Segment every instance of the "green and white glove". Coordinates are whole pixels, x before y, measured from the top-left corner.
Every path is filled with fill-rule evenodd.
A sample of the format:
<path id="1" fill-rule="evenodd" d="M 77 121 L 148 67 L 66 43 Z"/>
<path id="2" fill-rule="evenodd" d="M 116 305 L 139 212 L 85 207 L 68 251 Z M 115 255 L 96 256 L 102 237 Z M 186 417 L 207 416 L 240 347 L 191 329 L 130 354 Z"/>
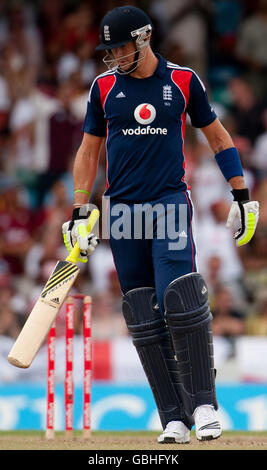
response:
<path id="1" fill-rule="evenodd" d="M 87 233 L 88 217 L 86 206 L 82 206 L 81 208 L 74 208 L 72 215 L 72 220 L 64 223 L 62 226 L 62 232 L 65 246 L 70 253 L 77 241 L 80 249 L 80 256 L 77 260 L 84 263 L 88 262 L 88 257 L 95 249 L 99 242 L 99 239 L 92 233 Z"/>
<path id="2" fill-rule="evenodd" d="M 248 243 L 252 238 L 255 232 L 257 225 L 259 217 L 259 201 L 249 201 L 249 192 L 247 188 L 244 189 L 235 189 L 231 191 L 234 197 L 234 201 L 231 206 L 226 224 L 226 227 L 229 228 L 232 226 L 235 220 L 239 221 L 241 225 L 237 231 L 234 236 L 237 246 L 242 246 Z"/>

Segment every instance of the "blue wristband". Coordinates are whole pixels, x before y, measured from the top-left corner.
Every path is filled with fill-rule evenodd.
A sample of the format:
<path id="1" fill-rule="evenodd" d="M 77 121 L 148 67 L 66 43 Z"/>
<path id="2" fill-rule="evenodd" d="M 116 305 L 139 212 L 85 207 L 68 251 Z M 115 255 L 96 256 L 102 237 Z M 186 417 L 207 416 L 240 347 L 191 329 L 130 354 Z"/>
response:
<path id="1" fill-rule="evenodd" d="M 239 155 L 237 149 L 234 147 L 223 150 L 214 156 L 218 165 L 223 175 L 228 182 L 232 177 L 239 176 L 243 176 L 243 172 L 241 163 Z"/>

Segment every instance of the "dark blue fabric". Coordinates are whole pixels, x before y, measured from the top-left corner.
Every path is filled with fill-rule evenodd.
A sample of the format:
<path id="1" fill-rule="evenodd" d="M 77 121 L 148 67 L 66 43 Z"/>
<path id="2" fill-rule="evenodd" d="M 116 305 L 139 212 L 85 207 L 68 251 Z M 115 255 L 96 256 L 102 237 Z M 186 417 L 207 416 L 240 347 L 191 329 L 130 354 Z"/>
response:
<path id="1" fill-rule="evenodd" d="M 167 204 L 173 205 L 175 217 L 175 230 L 180 233 L 184 231 L 188 238 L 181 237 L 178 234 L 175 239 L 171 239 L 167 233 L 164 239 L 157 238 L 156 210 L 153 215 L 152 239 L 145 239 L 145 232 L 143 229 L 142 239 L 133 239 L 134 231 L 134 204 L 128 205 L 130 213 L 128 220 L 129 233 L 132 238 L 128 239 L 122 238 L 119 240 L 114 239 L 111 229 L 110 244 L 119 278 L 122 290 L 124 294 L 130 290 L 141 287 L 155 287 L 158 301 L 161 312 L 164 313 L 163 301 L 165 289 L 175 279 L 185 274 L 197 271 L 195 258 L 196 250 L 191 226 L 192 220 L 192 205 L 189 196 L 187 192 L 177 192 L 153 202 L 153 208 L 159 203 L 166 209 Z M 179 217 L 179 205 L 184 205 L 187 218 L 187 222 L 185 230 Z M 181 250 L 170 250 L 170 243 L 176 242 L 182 238 L 186 246 Z M 110 219 L 111 225 L 123 215 L 113 216 L 112 211 L 116 202 L 112 201 L 110 206 L 111 212 Z M 166 229 L 166 217 L 163 222 Z"/>
<path id="2" fill-rule="evenodd" d="M 194 72 L 191 78 L 189 89 L 189 101 L 186 110 L 190 117 L 192 125 L 197 128 L 201 128 L 207 126 L 212 123 L 217 116 L 214 111 L 209 105 L 207 93 L 203 84 Z"/>
<path id="3" fill-rule="evenodd" d="M 96 81 L 92 86 L 89 94 L 89 98 L 87 104 L 87 108 L 86 115 L 84 120 L 83 129 L 84 131 L 96 136 L 101 137 L 106 137 L 106 122 L 101 105 L 100 94 L 99 88 Z"/>
<path id="4" fill-rule="evenodd" d="M 183 85 L 183 77 L 187 77 L 190 81 L 187 111 L 191 118 L 193 125 L 199 127 L 204 127 L 216 119 L 216 115 L 209 105 L 206 92 L 198 77 L 192 70 L 185 68 L 178 68 L 181 72 L 181 88 L 175 85 L 172 79 L 172 72 L 176 70 L 178 66 L 167 62 L 164 58 L 158 55 L 159 60 L 157 68 L 153 76 L 142 79 L 110 72 L 99 76 L 91 87 L 87 111 L 83 127 L 84 132 L 99 136 L 105 136 L 104 126 L 107 126 L 107 174 L 108 188 L 105 194 L 120 201 L 131 202 L 140 202 L 149 201 L 175 192 L 188 189 L 185 179 L 185 158 L 183 148 L 183 118 L 185 109 L 185 98 L 182 91 Z M 111 83 L 110 90 L 101 100 L 105 102 L 103 110 L 99 91 L 104 89 L 103 85 L 105 81 Z M 141 104 L 149 107 L 141 112 L 145 119 L 140 121 L 140 108 Z M 114 82 L 110 80 L 110 75 L 114 75 Z"/>

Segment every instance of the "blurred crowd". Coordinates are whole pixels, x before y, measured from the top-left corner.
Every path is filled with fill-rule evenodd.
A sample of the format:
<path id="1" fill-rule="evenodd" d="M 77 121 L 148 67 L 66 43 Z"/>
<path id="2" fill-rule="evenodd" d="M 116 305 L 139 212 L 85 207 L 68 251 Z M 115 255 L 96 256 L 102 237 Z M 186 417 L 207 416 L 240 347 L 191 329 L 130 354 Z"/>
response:
<path id="1" fill-rule="evenodd" d="M 260 202 L 260 220 L 255 236 L 250 244 L 237 250 L 232 232 L 224 227 L 232 198 L 229 186 L 222 177 L 209 147 L 201 132 L 188 125 L 185 145 L 187 182 L 191 185 L 195 211 L 199 269 L 208 283 L 212 308 L 214 334 L 229 337 L 244 335 L 265 335 L 267 331 L 267 63 L 267 0 L 146 0 L 142 1 L 86 0 L 0 0 L 0 335 L 16 337 L 57 260 L 66 256 L 61 234 L 62 223 L 71 218 L 73 197 L 72 170 L 74 158 L 82 137 L 81 128 L 85 114 L 88 92 L 94 77 L 105 70 L 101 54 L 94 52 L 99 40 L 99 26 L 101 18 L 108 9 L 125 4 L 132 4 L 145 9 L 151 17 L 155 28 L 153 36 L 153 49 L 173 62 L 194 68 L 206 85 L 211 103 L 220 119 L 233 138 L 242 160 L 246 181 L 252 197 Z M 121 312 L 121 293 L 108 241 L 103 239 L 87 265 L 83 266 L 73 291 L 93 295 L 93 334 L 96 339 L 108 339 L 127 334 Z M 105 189 L 105 150 L 103 145 L 98 174 L 93 193 L 93 201 L 101 208 L 101 197 Z M 75 332 L 81 333 L 81 306 L 77 300 Z M 58 335 L 64 334 L 64 310 L 59 315 Z"/>

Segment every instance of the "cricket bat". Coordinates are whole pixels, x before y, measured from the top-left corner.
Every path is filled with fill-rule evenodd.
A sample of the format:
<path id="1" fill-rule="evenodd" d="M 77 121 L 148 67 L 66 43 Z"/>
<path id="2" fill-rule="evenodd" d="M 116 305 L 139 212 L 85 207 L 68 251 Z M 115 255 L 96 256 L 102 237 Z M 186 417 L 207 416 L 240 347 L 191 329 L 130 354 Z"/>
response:
<path id="1" fill-rule="evenodd" d="M 28 368 L 32 362 L 43 343 L 60 309 L 64 302 L 80 271 L 77 265 L 80 252 L 77 242 L 69 255 L 64 261 L 58 261 L 41 294 L 23 327 L 8 356 L 8 361 L 13 365 L 20 368 Z M 87 231 L 90 233 L 98 219 L 100 214 L 98 210 L 94 209 L 91 213 L 88 222 Z"/>

